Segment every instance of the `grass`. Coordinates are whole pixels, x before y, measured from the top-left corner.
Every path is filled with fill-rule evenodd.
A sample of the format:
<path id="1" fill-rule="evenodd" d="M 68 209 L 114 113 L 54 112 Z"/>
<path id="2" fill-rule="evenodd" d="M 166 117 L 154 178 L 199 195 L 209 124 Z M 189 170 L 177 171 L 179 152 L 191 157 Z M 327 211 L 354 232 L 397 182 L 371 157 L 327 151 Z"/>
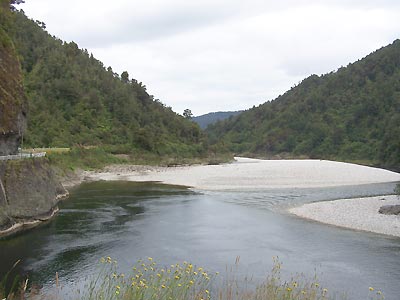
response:
<path id="1" fill-rule="evenodd" d="M 146 165 L 169 166 L 181 165 L 202 164 L 217 164 L 231 161 L 233 158 L 230 154 L 218 155 L 211 155 L 204 157 L 186 157 L 167 155 L 160 155 L 148 152 L 138 151 L 133 151 L 127 154 L 109 152 L 110 149 L 99 147 L 73 147 L 71 148 L 40 148 L 41 152 L 45 150 L 49 159 L 51 164 L 59 170 L 61 174 L 76 170 L 76 169 L 89 170 L 97 170 L 111 164 L 127 164 Z"/>
<path id="2" fill-rule="evenodd" d="M 10 276 L 15 268 L 19 263 L 19 259 L 12 267 L 4 276 L 0 281 L 0 299 L 5 300 L 24 299 L 24 295 L 26 291 L 28 282 L 28 280 L 23 281 L 19 276 L 14 276 L 16 277 L 12 278 Z"/>
<path id="3" fill-rule="evenodd" d="M 101 258 L 100 271 L 85 286 L 82 290 L 77 290 L 71 299 L 88 300 L 95 300 L 99 299 L 110 300 L 211 300 L 321 300 L 346 299 L 345 294 L 339 298 L 333 296 L 330 291 L 320 284 L 316 275 L 310 279 L 301 274 L 294 276 L 289 280 L 282 279 L 281 275 L 282 263 L 275 256 L 273 267 L 270 274 L 264 282 L 257 285 L 249 284 L 249 280 L 237 278 L 237 268 L 228 269 L 224 277 L 218 273 L 211 273 L 204 269 L 187 262 L 175 264 L 168 267 L 160 266 L 150 257 L 144 260 L 139 260 L 131 269 L 129 274 L 117 273 L 117 262 L 110 257 Z M 40 291 L 26 294 L 18 299 L 52 299 L 57 300 L 62 299 L 58 282 L 58 276 L 56 276 L 55 292 L 45 295 L 40 295 Z M 384 294 L 370 286 L 366 291 L 364 299 L 377 300 L 384 300 Z M 235 266 L 239 265 L 239 258 L 237 258 Z M 17 298 L 6 298 L 13 300 Z"/>
<path id="4" fill-rule="evenodd" d="M 101 148 L 92 148 L 74 147 L 67 151 L 63 151 L 49 152 L 47 156 L 51 164 L 61 170 L 66 171 L 73 171 L 76 169 L 91 170 L 96 169 L 100 169 L 109 164 L 126 163 L 126 160 L 117 157 L 107 152 Z"/>
<path id="5" fill-rule="evenodd" d="M 106 266 L 100 276 L 90 283 L 89 287 L 80 299 L 142 299 L 177 300 L 194 299 L 198 300 L 203 299 L 210 299 L 210 284 L 211 276 L 200 267 L 199 268 L 187 262 L 173 265 L 167 268 L 159 267 L 150 257 L 143 261 L 139 261 L 132 269 L 132 273 L 127 275 L 117 273 L 115 263 L 110 257 L 101 259 L 102 263 Z"/>

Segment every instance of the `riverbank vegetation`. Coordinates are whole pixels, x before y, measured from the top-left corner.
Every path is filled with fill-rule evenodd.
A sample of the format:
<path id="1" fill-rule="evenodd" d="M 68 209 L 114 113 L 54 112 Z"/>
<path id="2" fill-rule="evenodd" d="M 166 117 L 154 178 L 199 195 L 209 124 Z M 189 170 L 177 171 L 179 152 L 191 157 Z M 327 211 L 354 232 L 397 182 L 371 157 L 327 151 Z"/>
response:
<path id="1" fill-rule="evenodd" d="M 131 272 L 126 274 L 118 272 L 117 262 L 110 257 L 100 259 L 101 264 L 99 272 L 88 281 L 84 287 L 68 294 L 72 299 L 87 300 L 105 299 L 110 300 L 124 299 L 129 300 L 263 300 L 315 300 L 346 299 L 345 293 L 339 296 L 331 292 L 320 283 L 317 276 L 308 278 L 301 274 L 293 276 L 288 280 L 283 279 L 281 273 L 282 264 L 277 257 L 273 257 L 274 263 L 271 272 L 264 282 L 260 284 L 256 284 L 247 278 L 239 279 L 236 273 L 240 257 L 237 258 L 235 266 L 227 269 L 226 273 L 211 272 L 200 266 L 196 266 L 188 262 L 174 264 L 167 267 L 158 265 L 150 256 L 144 260 L 140 260 L 131 268 Z M 63 299 L 62 292 L 62 285 L 59 281 L 58 274 L 56 274 L 54 290 L 48 290 L 45 295 L 38 288 L 32 288 L 26 293 L 27 281 L 22 282 L 19 290 L 14 288 L 5 293 L 5 289 L 0 289 L 0 297 L 8 300 L 27 299 Z M 366 287 L 365 299 L 376 300 L 383 300 L 384 296 L 382 292 L 371 287 Z M 7 277 L 3 281 L 3 287 L 7 281 Z"/>
<path id="2" fill-rule="evenodd" d="M 166 155 L 159 155 L 151 152 L 134 149 L 127 149 L 122 152 L 113 150 L 113 147 L 91 147 L 75 146 L 66 151 L 54 151 L 50 150 L 47 155 L 53 167 L 57 169 L 59 174 L 65 173 L 78 170 L 97 170 L 111 164 L 127 164 L 136 165 L 169 166 L 203 164 L 216 164 L 225 163 L 231 161 L 234 157 L 229 153 L 210 153 L 204 156 L 195 156 L 176 153 L 175 155 L 170 154 Z"/>
<path id="3" fill-rule="evenodd" d="M 235 117 L 209 126 L 207 131 L 211 143 L 225 143 L 230 150 L 238 154 L 247 153 L 254 156 L 282 158 L 305 157 L 355 162 L 400 170 L 400 62 L 398 58 L 400 54 L 400 39 L 391 44 L 346 67 L 341 67 L 336 71 L 322 76 L 312 75 L 284 94 L 274 100 L 248 110 Z"/>

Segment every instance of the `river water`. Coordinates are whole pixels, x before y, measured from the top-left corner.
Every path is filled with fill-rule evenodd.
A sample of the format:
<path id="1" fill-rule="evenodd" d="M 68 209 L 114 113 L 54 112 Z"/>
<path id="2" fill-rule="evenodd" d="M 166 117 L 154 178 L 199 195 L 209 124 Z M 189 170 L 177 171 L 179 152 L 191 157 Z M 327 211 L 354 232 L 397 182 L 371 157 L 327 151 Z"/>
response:
<path id="1" fill-rule="evenodd" d="M 54 284 L 55 272 L 57 272 L 66 290 L 75 289 L 83 279 L 97 271 L 100 257 L 111 256 L 117 260 L 121 271 L 127 272 L 138 259 L 152 256 L 161 266 L 186 260 L 211 270 L 223 272 L 226 267 L 234 264 L 236 257 L 240 255 L 239 276 L 253 275 L 253 282 L 257 283 L 267 276 L 272 266 L 272 256 L 278 256 L 283 263 L 284 276 L 302 272 L 312 277 L 316 269 L 321 284 L 327 287 L 331 294 L 346 292 L 348 299 L 364 299 L 370 286 L 384 291 L 387 300 L 400 300 L 400 238 L 393 238 L 381 235 L 339 228 L 301 219 L 286 213 L 288 207 L 316 201 L 385 194 L 393 193 L 394 183 L 327 188 L 291 189 L 278 189 L 258 191 L 193 191 L 182 187 L 148 183 L 116 182 L 94 182 L 84 184 L 72 191 L 70 198 L 60 205 L 61 211 L 54 221 L 8 240 L 0 240 L 0 275 L 5 273 L 17 259 L 22 259 L 17 271 L 27 274 L 32 281 L 48 289 Z"/>

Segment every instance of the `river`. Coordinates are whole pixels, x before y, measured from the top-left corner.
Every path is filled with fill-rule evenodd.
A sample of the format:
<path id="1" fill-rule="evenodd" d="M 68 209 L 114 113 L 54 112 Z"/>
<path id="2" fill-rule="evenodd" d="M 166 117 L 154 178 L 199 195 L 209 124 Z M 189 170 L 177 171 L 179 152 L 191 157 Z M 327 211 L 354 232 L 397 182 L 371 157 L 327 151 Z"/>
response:
<path id="1" fill-rule="evenodd" d="M 111 256 L 117 260 L 120 270 L 127 272 L 138 259 L 152 256 L 161 266 L 186 260 L 222 274 L 226 267 L 234 264 L 236 257 L 240 256 L 239 276 L 251 275 L 255 284 L 267 276 L 272 266 L 272 256 L 278 256 L 283 263 L 284 276 L 301 272 L 313 277 L 316 268 L 321 284 L 328 288 L 331 294 L 346 292 L 348 300 L 365 298 L 370 286 L 384 291 L 387 300 L 398 300 L 400 280 L 400 239 L 376 234 L 343 229 L 297 218 L 285 212 L 288 207 L 316 201 L 386 194 L 393 192 L 395 184 L 389 183 L 323 188 L 270 189 L 244 192 L 224 191 L 196 191 L 177 186 L 171 186 L 153 183 L 113 182 L 102 181 L 83 184 L 71 192 L 71 197 L 60 205 L 60 213 L 53 221 L 36 229 L 5 240 L 0 240 L 0 275 L 5 273 L 17 259 L 22 259 L 17 270 L 28 275 L 31 281 L 43 286 L 44 290 L 52 288 L 57 271 L 66 291 L 75 289 L 86 278 L 97 271 L 100 257 Z"/>

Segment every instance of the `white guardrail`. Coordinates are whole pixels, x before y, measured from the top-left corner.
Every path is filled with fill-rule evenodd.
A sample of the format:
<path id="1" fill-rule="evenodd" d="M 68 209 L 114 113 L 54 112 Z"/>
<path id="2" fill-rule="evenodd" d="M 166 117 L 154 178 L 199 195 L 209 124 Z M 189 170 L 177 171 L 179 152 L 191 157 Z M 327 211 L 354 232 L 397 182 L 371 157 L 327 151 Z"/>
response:
<path id="1" fill-rule="evenodd" d="M 46 156 L 46 152 L 40 152 L 36 153 L 24 153 L 12 155 L 2 156 L 0 156 L 0 160 L 4 161 L 5 160 L 14 160 L 28 158 L 35 158 L 44 157 Z"/>

